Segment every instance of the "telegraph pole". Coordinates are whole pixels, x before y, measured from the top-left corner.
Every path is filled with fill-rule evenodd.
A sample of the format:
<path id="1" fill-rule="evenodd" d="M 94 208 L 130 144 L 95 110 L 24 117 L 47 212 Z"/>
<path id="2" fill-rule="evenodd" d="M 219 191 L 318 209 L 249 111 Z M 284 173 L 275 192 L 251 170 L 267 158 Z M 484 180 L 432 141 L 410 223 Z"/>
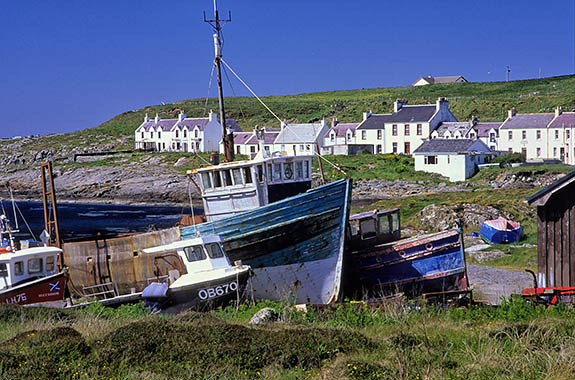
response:
<path id="1" fill-rule="evenodd" d="M 220 19 L 217 7 L 217 0 L 214 0 L 214 19 L 206 19 L 205 12 L 204 13 L 204 21 L 211 25 L 215 32 L 213 36 L 214 40 L 215 56 L 214 64 L 216 67 L 217 75 L 218 95 L 220 115 L 220 120 L 222 127 L 222 138 L 224 149 L 225 161 L 230 162 L 234 160 L 234 148 L 233 131 L 228 132 L 226 128 L 226 123 L 221 72 L 221 65 L 222 53 L 221 36 L 222 24 L 229 22 L 231 22 L 231 11 L 227 19 Z"/>
<path id="2" fill-rule="evenodd" d="M 508 83 L 509 79 L 509 75 L 511 71 L 509 66 L 506 66 L 506 80 Z"/>

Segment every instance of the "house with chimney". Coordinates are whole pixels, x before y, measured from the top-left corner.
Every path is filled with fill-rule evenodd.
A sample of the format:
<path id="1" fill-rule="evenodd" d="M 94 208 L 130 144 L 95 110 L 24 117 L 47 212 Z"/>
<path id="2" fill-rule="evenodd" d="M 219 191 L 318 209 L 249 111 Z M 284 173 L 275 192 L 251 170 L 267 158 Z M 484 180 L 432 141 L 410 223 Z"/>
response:
<path id="1" fill-rule="evenodd" d="M 208 117 L 202 118 L 188 118 L 184 113 L 180 113 L 177 119 L 163 119 L 157 114 L 153 120 L 146 114 L 143 122 L 135 131 L 135 150 L 155 151 L 190 152 L 209 152 L 218 151 L 222 135 L 222 128 L 215 113 L 210 112 Z M 241 132 L 241 129 L 234 119 L 227 119 L 226 124 L 227 128 L 235 132 Z"/>
<path id="2" fill-rule="evenodd" d="M 282 123 L 280 131 L 273 145 L 273 152 L 285 152 L 290 155 L 312 155 L 321 153 L 324 142 L 324 138 L 330 128 L 327 122 L 324 118 L 320 123 L 310 123 L 294 124 Z"/>
<path id="3" fill-rule="evenodd" d="M 340 123 L 336 120 L 334 120 L 331 127 L 325 136 L 322 150 L 322 154 L 347 155 L 356 155 L 365 152 L 374 153 L 373 149 L 373 145 L 367 144 L 360 144 L 356 143 L 356 130 L 360 123 Z"/>
<path id="4" fill-rule="evenodd" d="M 273 150 L 274 143 L 281 129 L 267 126 L 260 128 L 257 126 L 253 131 L 245 132 L 234 132 L 234 145 L 235 153 L 248 156 L 253 157 L 262 149 L 266 155 L 270 155 Z M 220 153 L 224 153 L 223 143 L 220 142 Z"/>
<path id="5" fill-rule="evenodd" d="M 572 129 L 562 127 L 553 122 L 558 119 L 562 112 L 560 108 L 557 108 L 554 113 L 517 113 L 513 107 L 508 112 L 508 116 L 499 129 L 500 134 L 499 143 L 499 150 L 506 151 L 512 153 L 521 153 L 527 161 L 560 160 L 568 163 L 568 153 L 572 146 Z"/>
<path id="6" fill-rule="evenodd" d="M 414 86 L 420 86 L 434 84 L 457 83 L 464 83 L 468 82 L 464 77 L 460 75 L 454 76 L 442 76 L 434 77 L 430 75 L 426 77 L 421 77 L 411 85 Z"/>
<path id="7" fill-rule="evenodd" d="M 472 118 L 469 122 L 442 122 L 431 134 L 431 138 L 458 139 L 481 139 L 491 150 L 496 151 L 498 147 L 499 128 L 503 122 L 479 122 L 476 118 Z"/>

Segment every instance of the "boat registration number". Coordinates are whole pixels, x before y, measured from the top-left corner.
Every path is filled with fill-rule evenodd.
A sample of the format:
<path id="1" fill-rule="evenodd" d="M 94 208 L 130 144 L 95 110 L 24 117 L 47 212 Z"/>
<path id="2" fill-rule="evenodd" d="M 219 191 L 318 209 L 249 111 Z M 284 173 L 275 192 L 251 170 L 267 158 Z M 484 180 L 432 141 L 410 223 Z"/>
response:
<path id="1" fill-rule="evenodd" d="M 220 285 L 213 287 L 201 289 L 198 293 L 199 299 L 206 300 L 212 298 L 218 297 L 237 290 L 238 286 L 237 282 L 233 281 L 232 282 Z"/>

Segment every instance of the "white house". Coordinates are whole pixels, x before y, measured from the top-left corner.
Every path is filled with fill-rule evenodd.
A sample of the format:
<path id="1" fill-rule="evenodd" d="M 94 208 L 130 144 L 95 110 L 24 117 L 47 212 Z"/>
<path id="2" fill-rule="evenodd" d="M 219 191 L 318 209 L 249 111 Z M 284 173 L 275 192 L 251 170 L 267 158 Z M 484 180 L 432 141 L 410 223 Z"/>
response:
<path id="1" fill-rule="evenodd" d="M 321 153 L 324 142 L 324 137 L 329 129 L 326 119 L 318 123 L 294 124 L 282 124 L 282 128 L 273 145 L 273 151 L 286 152 L 291 155 L 312 155 L 317 153 Z M 316 149 L 316 144 L 319 148 L 319 152 Z"/>
<path id="2" fill-rule="evenodd" d="M 456 139 L 463 139 L 467 138 L 472 139 L 477 139 L 477 133 L 473 128 L 476 122 L 475 119 L 468 122 L 443 122 L 439 124 L 436 128 L 431 134 L 431 138 Z"/>
<path id="3" fill-rule="evenodd" d="M 434 77 L 429 75 L 426 77 L 420 77 L 417 81 L 413 83 L 413 86 L 420 86 L 433 84 L 454 83 L 463 83 L 468 82 L 462 75 L 456 76 L 448 76 Z"/>
<path id="4" fill-rule="evenodd" d="M 495 151 L 499 150 L 499 146 L 498 142 L 499 138 L 499 130 L 503 122 L 478 122 L 473 127 L 477 134 L 477 137 L 485 143 L 491 150 Z"/>
<path id="5" fill-rule="evenodd" d="M 269 155 L 273 150 L 273 145 L 280 131 L 279 128 L 268 127 L 258 128 L 257 125 L 255 130 L 248 132 L 234 132 L 234 145 L 236 154 L 241 154 L 251 156 L 253 156 L 262 149 Z M 220 153 L 224 152 L 223 144 L 220 141 Z"/>
<path id="6" fill-rule="evenodd" d="M 549 126 L 549 131 L 551 152 L 555 158 L 558 152 L 558 157 L 566 164 L 575 165 L 575 112 L 563 112 L 560 108 L 556 108 L 556 116 Z"/>
<path id="7" fill-rule="evenodd" d="M 324 144 L 322 148 L 322 154 L 347 155 L 354 155 L 366 151 L 370 153 L 374 153 L 372 145 L 366 144 L 356 144 L 356 129 L 359 125 L 359 123 L 338 123 L 336 119 L 324 138 Z"/>
<path id="8" fill-rule="evenodd" d="M 218 151 L 220 142 L 222 137 L 222 128 L 215 113 L 210 112 L 208 118 L 187 118 L 185 114 L 180 113 L 177 119 L 161 119 L 158 114 L 154 119 L 150 119 L 146 113 L 143 123 L 135 130 L 135 149 L 159 151 L 204 152 Z M 233 118 L 226 120 L 227 128 L 235 132 L 242 132 L 239 126 Z"/>
<path id="9" fill-rule="evenodd" d="M 474 139 L 447 139 L 438 138 L 427 140 L 413 152 L 415 162 L 415 170 L 433 173 L 437 173 L 447 177 L 453 182 L 458 181 L 463 181 L 474 175 L 477 170 L 477 165 L 489 162 L 491 158 L 495 154 L 482 140 Z"/>

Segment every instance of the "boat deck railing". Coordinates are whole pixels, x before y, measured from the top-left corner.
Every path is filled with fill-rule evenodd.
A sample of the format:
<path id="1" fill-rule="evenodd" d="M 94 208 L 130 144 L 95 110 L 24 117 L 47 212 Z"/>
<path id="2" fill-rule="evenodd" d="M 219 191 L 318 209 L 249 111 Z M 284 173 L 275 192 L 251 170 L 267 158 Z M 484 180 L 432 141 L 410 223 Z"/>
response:
<path id="1" fill-rule="evenodd" d="M 83 296 L 89 298 L 96 298 L 103 297 L 104 299 L 116 297 L 118 295 L 114 285 L 111 281 L 106 283 L 98 284 L 90 286 L 83 286 L 82 289 Z"/>

